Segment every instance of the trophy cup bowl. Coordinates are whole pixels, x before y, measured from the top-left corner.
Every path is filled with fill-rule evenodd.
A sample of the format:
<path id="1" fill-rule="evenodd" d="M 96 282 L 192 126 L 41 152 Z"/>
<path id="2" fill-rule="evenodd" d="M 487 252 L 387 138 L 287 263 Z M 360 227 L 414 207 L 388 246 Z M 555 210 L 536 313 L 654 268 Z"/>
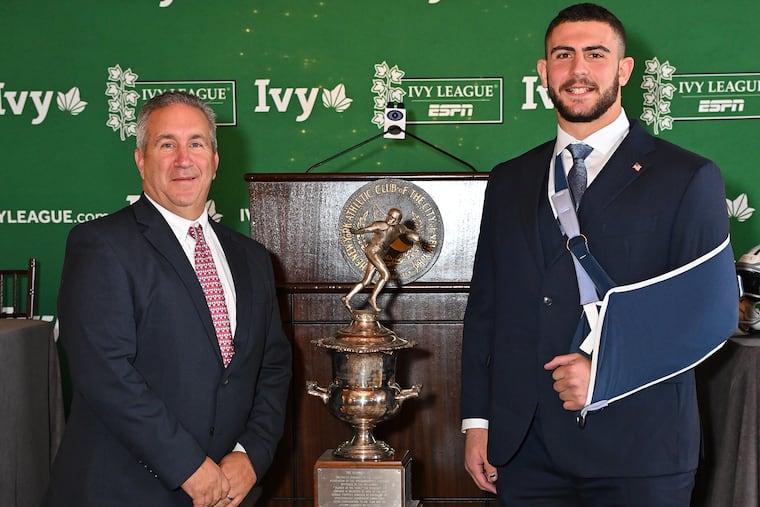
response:
<path id="1" fill-rule="evenodd" d="M 376 424 L 395 415 L 405 400 L 418 396 L 422 385 L 416 384 L 404 390 L 395 382 L 396 352 L 401 349 L 413 347 L 414 343 L 401 338 L 377 322 L 374 312 L 358 310 L 352 312 L 353 318 L 350 324 L 337 332 L 336 336 L 314 340 L 313 344 L 331 350 L 333 380 L 327 388 L 319 387 L 316 381 L 311 380 L 306 383 L 307 393 L 321 398 L 333 416 L 351 425 L 354 430 L 354 437 L 336 447 L 334 456 L 356 460 L 377 460 L 392 456 L 395 450 L 385 442 L 376 440 L 372 434 Z"/>

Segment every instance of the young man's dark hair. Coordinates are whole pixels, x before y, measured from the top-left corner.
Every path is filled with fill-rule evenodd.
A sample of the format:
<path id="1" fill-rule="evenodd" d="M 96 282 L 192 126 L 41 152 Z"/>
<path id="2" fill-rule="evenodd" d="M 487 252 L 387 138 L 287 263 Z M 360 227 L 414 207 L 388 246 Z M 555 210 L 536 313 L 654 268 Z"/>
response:
<path id="1" fill-rule="evenodd" d="M 555 28 L 560 24 L 566 22 L 576 22 L 597 21 L 605 23 L 611 26 L 613 30 L 618 36 L 622 44 L 621 55 L 625 55 L 626 42 L 627 42 L 625 29 L 621 21 L 613 14 L 602 6 L 590 3 L 580 3 L 568 7 L 560 11 L 548 26 L 545 35 L 545 42 L 548 41 L 550 35 Z"/>

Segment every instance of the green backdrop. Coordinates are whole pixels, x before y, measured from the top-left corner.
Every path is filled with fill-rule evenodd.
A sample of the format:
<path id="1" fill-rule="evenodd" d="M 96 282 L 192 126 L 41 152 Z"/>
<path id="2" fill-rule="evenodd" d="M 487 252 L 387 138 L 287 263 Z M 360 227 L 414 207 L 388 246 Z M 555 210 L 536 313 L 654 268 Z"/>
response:
<path id="1" fill-rule="evenodd" d="M 538 85 L 535 61 L 542 56 L 545 25 L 565 3 L 494 0 L 222 0 L 46 1 L 2 0 L 0 10 L 0 266 L 23 266 L 30 255 L 40 259 L 39 314 L 53 320 L 66 234 L 74 224 L 119 209 L 140 192 L 140 180 L 133 162 L 135 113 L 144 100 L 163 89 L 183 87 L 210 100 L 219 114 L 220 172 L 210 195 L 218 219 L 242 232 L 248 232 L 247 187 L 242 175 L 249 172 L 305 172 L 311 165 L 381 132 L 377 120 L 387 99 L 404 101 L 409 132 L 459 157 L 482 172 L 555 135 L 554 113 Z M 757 56 L 760 4 L 755 0 L 716 2 L 610 0 L 604 4 L 621 18 L 629 31 L 629 53 L 637 60 L 634 75 L 623 94 L 627 115 L 642 119 L 653 133 L 716 160 L 724 172 L 730 207 L 733 244 L 737 257 L 760 240 L 760 223 L 754 212 L 760 190 L 754 155 L 760 127 L 760 65 Z M 401 140 L 380 138 L 314 170 L 321 172 L 469 171 L 465 166 L 411 137 Z"/>

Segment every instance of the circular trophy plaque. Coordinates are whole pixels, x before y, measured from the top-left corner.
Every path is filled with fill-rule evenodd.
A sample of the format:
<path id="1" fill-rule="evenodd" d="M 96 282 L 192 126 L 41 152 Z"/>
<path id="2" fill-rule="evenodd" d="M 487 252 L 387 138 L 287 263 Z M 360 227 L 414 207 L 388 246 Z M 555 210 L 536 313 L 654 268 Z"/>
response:
<path id="1" fill-rule="evenodd" d="M 391 279 L 397 286 L 415 281 L 424 275 L 435 263 L 440 253 L 443 242 L 443 224 L 439 209 L 429 194 L 413 183 L 400 179 L 387 178 L 368 183 L 355 191 L 345 203 L 341 212 L 338 232 L 343 256 L 358 275 L 365 273 L 368 262 L 364 252 L 372 237 L 372 233 L 356 234 L 351 232 L 369 226 L 374 222 L 386 220 L 390 209 L 397 209 L 402 213 L 401 223 L 408 229 L 418 234 L 420 238 L 420 242 L 412 242 L 403 236 L 394 241 L 384 256 L 384 260 L 391 273 Z"/>

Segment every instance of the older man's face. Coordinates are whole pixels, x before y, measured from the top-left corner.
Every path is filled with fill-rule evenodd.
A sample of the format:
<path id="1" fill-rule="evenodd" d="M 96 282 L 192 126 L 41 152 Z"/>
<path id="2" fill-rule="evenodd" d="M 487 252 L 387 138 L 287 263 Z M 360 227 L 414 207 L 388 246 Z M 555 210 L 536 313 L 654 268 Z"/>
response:
<path id="1" fill-rule="evenodd" d="M 211 184 L 216 176 L 219 159 L 212 146 L 208 121 L 201 110 L 185 104 L 174 104 L 152 111 L 148 119 L 146 137 L 146 147 L 144 151 L 135 150 L 135 160 L 143 181 L 143 189 L 148 196 L 170 211 L 189 220 L 195 220 L 203 213 Z"/>

